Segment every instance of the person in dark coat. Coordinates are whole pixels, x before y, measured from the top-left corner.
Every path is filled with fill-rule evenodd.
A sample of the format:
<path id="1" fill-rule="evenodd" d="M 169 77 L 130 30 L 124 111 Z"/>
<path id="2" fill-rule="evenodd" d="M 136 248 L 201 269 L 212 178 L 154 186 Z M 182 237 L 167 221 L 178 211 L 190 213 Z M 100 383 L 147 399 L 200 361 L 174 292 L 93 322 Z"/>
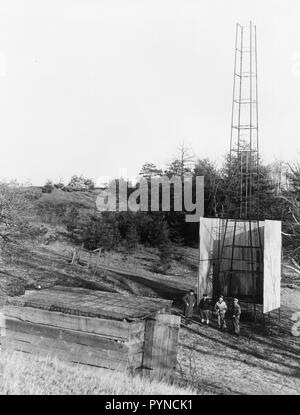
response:
<path id="1" fill-rule="evenodd" d="M 238 336 L 239 336 L 240 332 L 240 322 L 241 308 L 239 304 L 238 303 L 238 299 L 236 298 L 234 298 L 233 314 L 232 318 L 233 320 L 234 334 Z"/>
<path id="2" fill-rule="evenodd" d="M 199 308 L 201 320 L 201 323 L 205 323 L 205 321 L 208 326 L 209 324 L 209 313 L 210 301 L 207 295 L 208 294 L 203 294 L 203 296 L 199 303 Z"/>
<path id="3" fill-rule="evenodd" d="M 194 293 L 194 290 L 190 289 L 188 293 L 185 294 L 183 298 L 184 306 L 184 314 L 186 322 L 186 325 L 191 324 L 190 320 L 193 316 L 193 313 L 194 307 L 196 303 L 196 297 Z"/>

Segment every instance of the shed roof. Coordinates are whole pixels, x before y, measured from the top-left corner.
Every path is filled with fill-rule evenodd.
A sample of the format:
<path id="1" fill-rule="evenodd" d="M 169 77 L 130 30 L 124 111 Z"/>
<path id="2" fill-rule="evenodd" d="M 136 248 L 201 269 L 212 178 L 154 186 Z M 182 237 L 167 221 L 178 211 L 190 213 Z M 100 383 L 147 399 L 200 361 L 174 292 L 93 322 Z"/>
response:
<path id="1" fill-rule="evenodd" d="M 57 286 L 50 289 L 45 289 L 38 291 L 26 291 L 24 295 L 10 298 L 8 304 L 24 307 L 30 307 L 53 311 L 61 312 L 67 314 L 78 315 L 119 320 L 135 320 L 142 319 L 164 309 L 166 310 L 171 307 L 172 301 L 168 300 L 115 293 L 79 288 Z"/>

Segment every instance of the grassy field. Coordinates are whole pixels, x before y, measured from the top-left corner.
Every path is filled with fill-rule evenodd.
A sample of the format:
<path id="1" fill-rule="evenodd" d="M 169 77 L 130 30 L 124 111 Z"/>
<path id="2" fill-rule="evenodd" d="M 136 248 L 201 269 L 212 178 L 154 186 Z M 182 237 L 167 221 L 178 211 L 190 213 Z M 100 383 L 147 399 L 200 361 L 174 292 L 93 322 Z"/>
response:
<path id="1" fill-rule="evenodd" d="M 162 394 L 171 395 L 195 394 L 196 392 L 190 388 L 185 388 L 161 382 L 148 380 L 137 376 L 133 377 L 128 374 L 104 369 L 68 364 L 55 359 L 29 356 L 29 355 L 17 352 L 6 352 L 0 353 L 0 394 L 5 395 L 23 394 L 30 395 L 77 395 L 106 394 L 111 395 L 128 394 L 147 395 L 151 394 L 158 395 Z"/>

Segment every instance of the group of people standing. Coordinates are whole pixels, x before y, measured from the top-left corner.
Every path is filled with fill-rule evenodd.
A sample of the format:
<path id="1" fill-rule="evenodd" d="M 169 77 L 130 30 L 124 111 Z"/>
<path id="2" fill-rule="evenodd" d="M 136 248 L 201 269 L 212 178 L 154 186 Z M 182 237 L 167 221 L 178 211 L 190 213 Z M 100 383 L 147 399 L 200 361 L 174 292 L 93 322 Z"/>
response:
<path id="1" fill-rule="evenodd" d="M 222 295 L 219 298 L 212 309 L 211 305 L 211 301 L 206 294 L 204 294 L 200 301 L 197 308 L 201 319 L 201 323 L 208 325 L 210 324 L 211 309 L 217 317 L 217 321 L 219 330 L 226 331 L 227 329 L 226 314 L 228 310 L 228 307 Z M 183 296 L 184 308 L 184 312 L 186 323 L 186 325 L 191 324 L 191 319 L 194 313 L 194 309 L 197 304 L 196 295 L 192 289 L 187 293 Z M 234 334 L 238 336 L 240 333 L 240 322 L 241 308 L 238 303 L 238 299 L 234 297 L 233 302 L 233 310 L 232 319 L 234 331 Z"/>

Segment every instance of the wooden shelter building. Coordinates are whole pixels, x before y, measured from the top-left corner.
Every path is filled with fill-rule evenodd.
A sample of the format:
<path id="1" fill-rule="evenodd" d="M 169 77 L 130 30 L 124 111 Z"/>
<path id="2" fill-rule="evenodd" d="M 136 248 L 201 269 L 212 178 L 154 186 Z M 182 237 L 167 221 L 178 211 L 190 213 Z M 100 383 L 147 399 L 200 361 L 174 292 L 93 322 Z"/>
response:
<path id="1" fill-rule="evenodd" d="M 55 356 L 66 361 L 113 369 L 128 369 L 134 372 L 153 373 L 155 377 L 171 376 L 176 367 L 177 359 L 177 347 L 180 317 L 168 313 L 173 301 L 77 288 L 63 287 L 58 287 L 36 291 L 26 291 L 24 295 L 17 297 L 10 297 L 5 306 L 5 336 L 1 337 L 3 349 L 11 349 L 46 356 Z"/>
<path id="2" fill-rule="evenodd" d="M 270 220 L 260 221 L 236 219 L 200 218 L 200 242 L 198 284 L 198 299 L 205 293 L 215 299 L 220 295 L 231 298 L 237 297 L 244 302 L 261 305 L 263 313 L 267 313 L 276 309 L 280 308 L 281 255 L 281 222 Z"/>

